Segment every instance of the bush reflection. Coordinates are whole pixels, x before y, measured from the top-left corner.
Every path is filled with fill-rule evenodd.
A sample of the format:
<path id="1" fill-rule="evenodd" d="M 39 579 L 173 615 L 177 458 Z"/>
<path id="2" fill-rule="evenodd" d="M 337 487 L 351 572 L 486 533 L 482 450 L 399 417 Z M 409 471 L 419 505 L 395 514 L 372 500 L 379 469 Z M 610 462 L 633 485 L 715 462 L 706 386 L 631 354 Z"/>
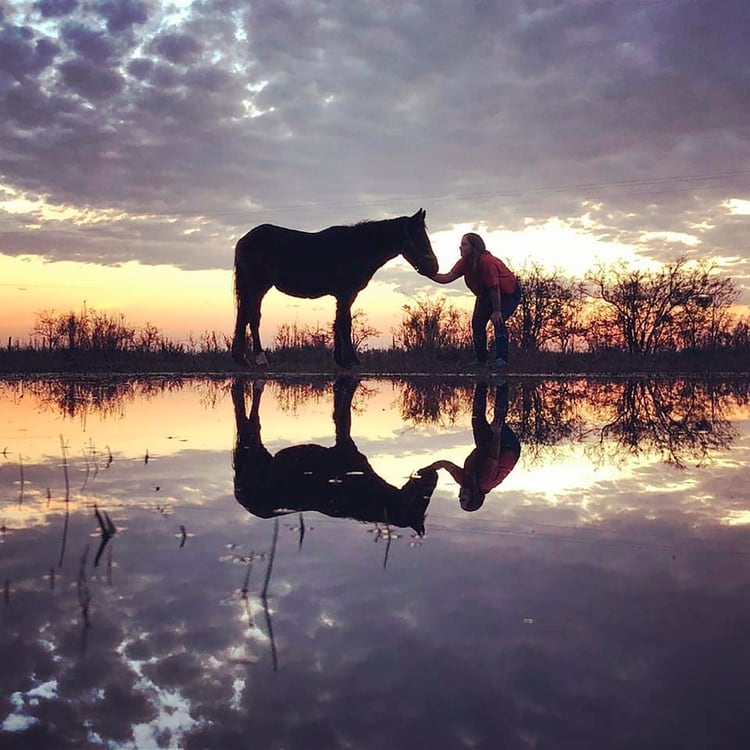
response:
<path id="1" fill-rule="evenodd" d="M 585 442 L 591 461 L 623 463 L 630 456 L 656 452 L 664 461 L 679 466 L 704 459 L 711 450 L 728 447 L 738 435 L 730 420 L 733 410 L 748 405 L 750 387 L 746 378 L 722 381 L 675 378 L 592 379 L 584 378 L 514 378 L 509 388 L 506 425 L 514 430 L 529 460 L 541 460 L 547 448 L 566 442 Z M 226 378 L 142 378 L 94 377 L 30 381 L 5 381 L 0 384 L 0 396 L 14 402 L 30 396 L 43 408 L 69 417 L 85 418 L 92 414 L 121 418 L 129 404 L 185 389 L 199 392 L 202 405 L 212 409 L 225 397 L 228 386 Z M 407 423 L 438 426 L 455 425 L 470 415 L 474 398 L 474 382 L 459 378 L 432 379 L 394 379 L 398 412 Z M 309 381 L 274 381 L 274 397 L 280 410 L 294 414 L 325 398 L 331 387 L 330 377 Z M 352 410 L 363 411 L 373 391 L 373 383 L 365 381 L 357 386 Z"/>

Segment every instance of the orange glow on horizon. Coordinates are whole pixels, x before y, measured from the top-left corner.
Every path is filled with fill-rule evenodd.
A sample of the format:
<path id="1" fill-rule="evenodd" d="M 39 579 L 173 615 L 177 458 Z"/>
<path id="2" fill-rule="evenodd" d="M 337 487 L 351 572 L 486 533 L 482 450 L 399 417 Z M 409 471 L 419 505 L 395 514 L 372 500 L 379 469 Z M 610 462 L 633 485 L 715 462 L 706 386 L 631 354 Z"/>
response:
<path id="1" fill-rule="evenodd" d="M 180 343 L 208 331 L 231 337 L 235 312 L 231 269 L 183 270 L 171 265 L 147 266 L 135 261 L 115 266 L 69 261 L 48 261 L 39 256 L 9 256 L 0 254 L 0 347 L 11 338 L 28 344 L 38 314 L 48 309 L 61 313 L 86 307 L 102 312 L 121 313 L 129 325 L 141 327 L 150 322 L 164 335 Z M 581 228 L 555 218 L 541 224 L 531 224 L 522 231 L 492 230 L 483 225 L 457 224 L 453 229 L 431 234 L 431 241 L 443 273 L 457 261 L 460 238 L 467 231 L 480 231 L 492 253 L 506 260 L 517 272 L 531 262 L 573 278 L 581 278 L 599 263 L 609 264 L 621 261 L 636 267 L 653 268 L 659 265 L 643 256 L 637 247 L 601 241 Z M 261 333 L 264 346 L 269 349 L 282 322 L 332 327 L 336 302 L 330 296 L 311 300 L 290 297 L 272 289 L 264 300 Z M 380 335 L 367 343 L 374 347 L 389 347 L 393 331 L 403 319 L 402 307 L 415 299 L 399 291 L 391 273 L 387 276 L 377 274 L 355 301 L 353 310 L 363 309 L 369 325 L 380 331 Z M 404 283 L 429 295 L 447 295 L 452 305 L 470 310 L 474 299 L 461 279 L 445 287 L 418 276 L 402 258 L 397 258 L 386 267 L 403 269 Z M 693 245 L 693 239 L 685 235 L 684 242 Z"/>

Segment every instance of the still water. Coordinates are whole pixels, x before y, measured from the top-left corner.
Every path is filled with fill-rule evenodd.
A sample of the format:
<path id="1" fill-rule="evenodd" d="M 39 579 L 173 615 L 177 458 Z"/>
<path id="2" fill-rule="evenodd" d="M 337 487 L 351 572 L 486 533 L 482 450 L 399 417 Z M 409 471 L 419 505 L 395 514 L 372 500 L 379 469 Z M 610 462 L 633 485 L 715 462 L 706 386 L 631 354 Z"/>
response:
<path id="1" fill-rule="evenodd" d="M 3 381 L 0 390 L 0 748 L 430 748 L 741 748 L 750 735 L 750 483 L 750 387 L 747 381 L 546 379 L 478 379 L 151 380 Z"/>

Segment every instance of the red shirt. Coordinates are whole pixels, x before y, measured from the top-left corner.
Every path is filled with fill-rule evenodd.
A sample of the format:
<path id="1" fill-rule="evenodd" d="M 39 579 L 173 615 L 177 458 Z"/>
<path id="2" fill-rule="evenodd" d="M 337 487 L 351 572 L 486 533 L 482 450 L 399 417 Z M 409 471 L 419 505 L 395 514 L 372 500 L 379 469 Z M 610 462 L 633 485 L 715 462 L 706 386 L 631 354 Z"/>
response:
<path id="1" fill-rule="evenodd" d="M 487 493 L 499 485 L 507 476 L 515 466 L 520 457 L 520 453 L 515 448 L 503 447 L 497 460 L 484 454 L 476 449 L 468 456 L 464 465 L 464 470 L 475 474 L 480 492 Z"/>
<path id="2" fill-rule="evenodd" d="M 515 276 L 501 260 L 487 252 L 482 252 L 477 259 L 476 269 L 472 268 L 465 258 L 461 257 L 454 265 L 451 271 L 463 275 L 467 286 L 478 297 L 492 287 L 499 287 L 501 294 L 512 294 L 515 290 L 517 281 Z"/>

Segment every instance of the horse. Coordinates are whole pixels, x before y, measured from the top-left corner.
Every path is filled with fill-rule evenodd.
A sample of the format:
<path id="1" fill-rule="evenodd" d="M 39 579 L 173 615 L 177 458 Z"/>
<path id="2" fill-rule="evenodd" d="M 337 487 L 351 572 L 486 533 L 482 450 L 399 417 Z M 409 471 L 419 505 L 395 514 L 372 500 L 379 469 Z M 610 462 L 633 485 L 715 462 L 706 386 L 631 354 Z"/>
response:
<path id="1" fill-rule="evenodd" d="M 231 388 L 236 424 L 236 439 L 233 454 L 235 499 L 253 515 L 267 519 L 297 512 L 313 510 L 334 518 L 349 518 L 364 522 L 388 524 L 402 528 L 410 527 L 420 536 L 424 535 L 424 522 L 426 510 L 437 483 L 437 469 L 426 468 L 417 472 L 400 488 L 393 486 L 376 474 L 366 457 L 357 448 L 351 436 L 351 403 L 358 384 L 353 378 L 343 375 L 334 383 L 334 404 L 335 444 L 330 448 L 310 443 L 283 448 L 273 456 L 262 443 L 259 411 L 263 382 L 253 382 L 250 415 L 246 411 L 244 379 L 236 377 Z"/>
<path id="2" fill-rule="evenodd" d="M 359 364 L 351 335 L 351 307 L 356 297 L 367 285 L 377 270 L 400 253 L 422 275 L 430 277 L 437 273 L 438 263 L 425 227 L 425 210 L 420 208 L 414 215 L 374 221 L 365 221 L 349 226 L 334 226 L 312 233 L 266 224 L 259 225 L 239 239 L 235 246 L 234 283 L 237 315 L 231 351 L 233 360 L 243 366 L 249 364 L 246 355 L 246 329 L 249 324 L 255 365 L 266 368 L 268 360 L 262 347 L 259 332 L 262 299 L 271 287 L 291 296 L 309 298 L 331 295 L 337 300 L 334 327 L 334 359 L 339 366 L 347 369 Z"/>

